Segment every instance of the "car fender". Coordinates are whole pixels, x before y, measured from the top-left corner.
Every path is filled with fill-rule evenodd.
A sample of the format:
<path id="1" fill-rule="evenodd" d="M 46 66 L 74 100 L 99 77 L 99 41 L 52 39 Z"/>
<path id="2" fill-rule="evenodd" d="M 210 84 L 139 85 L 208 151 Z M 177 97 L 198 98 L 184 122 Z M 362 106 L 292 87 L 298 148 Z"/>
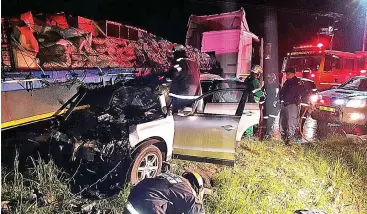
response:
<path id="1" fill-rule="evenodd" d="M 129 141 L 131 147 L 138 147 L 143 142 L 147 142 L 147 139 L 162 139 L 166 143 L 167 153 L 166 155 L 167 159 L 171 159 L 173 149 L 174 127 L 174 123 L 173 116 L 167 116 L 167 117 L 160 119 L 136 125 L 130 127 Z"/>

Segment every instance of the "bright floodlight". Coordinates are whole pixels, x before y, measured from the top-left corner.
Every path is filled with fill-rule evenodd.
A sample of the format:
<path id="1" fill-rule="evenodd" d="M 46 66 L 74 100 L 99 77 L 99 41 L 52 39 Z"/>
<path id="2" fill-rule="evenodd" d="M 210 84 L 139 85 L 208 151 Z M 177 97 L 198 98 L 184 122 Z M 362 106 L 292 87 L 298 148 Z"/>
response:
<path id="1" fill-rule="evenodd" d="M 323 44 L 322 43 L 318 43 L 317 46 L 319 48 L 323 47 Z"/>

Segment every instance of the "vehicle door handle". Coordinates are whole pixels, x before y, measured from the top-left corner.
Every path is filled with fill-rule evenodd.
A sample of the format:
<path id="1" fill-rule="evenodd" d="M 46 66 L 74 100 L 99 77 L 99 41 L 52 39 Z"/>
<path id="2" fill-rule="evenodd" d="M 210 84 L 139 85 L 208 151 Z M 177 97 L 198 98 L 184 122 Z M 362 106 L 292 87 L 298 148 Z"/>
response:
<path id="1" fill-rule="evenodd" d="M 228 131 L 234 130 L 236 128 L 231 125 L 225 125 L 220 127 L 222 127 L 222 128 Z"/>

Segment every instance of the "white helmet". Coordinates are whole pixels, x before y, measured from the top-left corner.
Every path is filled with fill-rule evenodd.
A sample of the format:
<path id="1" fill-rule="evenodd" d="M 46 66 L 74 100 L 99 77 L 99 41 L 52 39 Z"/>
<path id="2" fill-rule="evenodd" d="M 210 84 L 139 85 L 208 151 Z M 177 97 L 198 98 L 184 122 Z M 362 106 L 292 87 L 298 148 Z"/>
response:
<path id="1" fill-rule="evenodd" d="M 177 45 L 173 48 L 173 52 L 182 51 L 186 50 L 185 49 L 185 47 L 183 45 L 179 44 Z"/>
<path id="2" fill-rule="evenodd" d="M 252 67 L 251 72 L 257 74 L 259 74 L 263 72 L 262 67 L 260 65 L 256 65 Z"/>

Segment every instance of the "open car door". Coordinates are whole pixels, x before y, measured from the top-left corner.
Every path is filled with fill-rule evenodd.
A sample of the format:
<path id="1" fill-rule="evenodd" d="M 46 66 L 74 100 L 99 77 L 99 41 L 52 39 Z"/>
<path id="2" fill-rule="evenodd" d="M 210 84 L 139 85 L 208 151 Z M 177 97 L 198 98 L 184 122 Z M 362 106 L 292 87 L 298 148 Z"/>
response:
<path id="1" fill-rule="evenodd" d="M 193 101 L 192 108 L 186 108 L 181 112 L 174 115 L 175 127 L 173 150 L 174 157 L 181 159 L 206 162 L 229 165 L 233 165 L 234 163 L 236 138 L 239 125 L 244 109 L 248 94 L 246 89 L 242 88 L 234 88 L 232 89 L 221 89 L 212 91 L 200 97 Z M 230 96 L 235 102 L 226 103 L 204 102 L 203 109 L 195 109 L 198 103 L 208 100 L 212 100 L 218 97 L 224 96 Z"/>

